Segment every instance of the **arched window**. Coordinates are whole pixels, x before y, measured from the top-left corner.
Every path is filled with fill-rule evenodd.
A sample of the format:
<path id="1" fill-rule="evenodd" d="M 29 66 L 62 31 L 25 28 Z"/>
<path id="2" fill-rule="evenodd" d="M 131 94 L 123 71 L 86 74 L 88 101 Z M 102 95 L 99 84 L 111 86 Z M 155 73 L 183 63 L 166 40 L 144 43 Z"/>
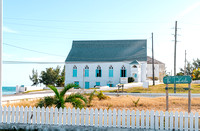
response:
<path id="1" fill-rule="evenodd" d="M 137 68 L 137 66 L 135 65 L 131 66 L 134 68 Z"/>
<path id="2" fill-rule="evenodd" d="M 113 77 L 113 69 L 112 64 L 109 68 L 109 77 Z"/>
<path id="3" fill-rule="evenodd" d="M 126 69 L 124 65 L 121 67 L 120 76 L 121 77 L 126 77 Z"/>
<path id="4" fill-rule="evenodd" d="M 89 77 L 89 68 L 87 64 L 85 67 L 85 77 Z"/>
<path id="5" fill-rule="evenodd" d="M 101 77 L 102 71 L 101 73 L 101 68 L 98 64 L 96 71 L 96 77 Z"/>
<path id="6" fill-rule="evenodd" d="M 73 77 L 77 77 L 77 68 L 75 64 L 73 67 Z"/>

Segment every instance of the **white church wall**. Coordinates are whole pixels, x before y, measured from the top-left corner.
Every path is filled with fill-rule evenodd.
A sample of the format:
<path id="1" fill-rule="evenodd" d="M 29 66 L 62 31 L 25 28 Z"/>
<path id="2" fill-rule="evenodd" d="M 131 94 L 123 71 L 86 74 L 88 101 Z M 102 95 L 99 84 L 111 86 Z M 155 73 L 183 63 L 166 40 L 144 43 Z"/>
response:
<path id="1" fill-rule="evenodd" d="M 131 76 L 130 67 L 129 63 L 123 62 L 91 62 L 83 63 L 77 62 L 69 63 L 70 62 L 66 63 L 66 73 L 65 71 L 66 76 L 65 80 L 65 84 L 72 83 L 73 83 L 78 80 L 80 87 L 85 87 L 85 85 L 84 85 L 86 81 L 89 82 L 90 86 L 90 88 L 94 87 L 96 84 L 96 82 L 100 82 L 100 85 L 103 86 L 108 85 L 106 84 L 110 81 L 113 85 L 114 86 L 119 83 L 120 77 L 120 71 L 122 66 L 124 65 L 126 69 L 127 73 L 127 77 L 129 77 Z M 89 77 L 83 77 L 83 69 L 84 69 L 87 64 L 89 68 Z M 102 72 L 102 76 L 100 77 L 96 77 L 96 70 L 98 65 L 100 65 Z M 73 77 L 73 66 L 76 65 L 77 69 L 77 77 Z M 109 77 L 109 68 L 111 64 L 113 68 L 113 77 Z"/>

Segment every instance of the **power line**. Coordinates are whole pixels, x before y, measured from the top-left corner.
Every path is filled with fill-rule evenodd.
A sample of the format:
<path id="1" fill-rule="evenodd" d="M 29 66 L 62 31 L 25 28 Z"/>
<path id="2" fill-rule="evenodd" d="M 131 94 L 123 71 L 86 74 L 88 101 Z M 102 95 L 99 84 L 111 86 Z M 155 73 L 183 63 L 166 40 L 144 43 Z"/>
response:
<path id="1" fill-rule="evenodd" d="M 76 22 L 74 23 L 98 23 L 102 24 L 107 23 L 105 24 L 109 23 L 107 24 L 111 23 L 109 24 L 117 23 L 115 24 L 122 23 L 127 23 L 125 24 L 130 23 L 134 23 L 143 24 L 143 23 L 147 24 L 162 23 L 168 23 L 170 22 L 159 21 L 161 22 L 153 21 L 146 22 L 140 21 L 121 21 L 123 22 L 116 21 L 118 22 L 114 21 L 86 21 L 82 20 L 84 21 L 76 20 L 63 20 L 47 19 L 36 19 L 20 18 L 16 18 L 4 17 L 4 19 L 19 20 L 34 21 L 48 22 L 46 21 L 51 22 L 49 21 L 54 22 L 63 22 L 67 23 L 66 22 L 72 23 Z"/>
<path id="2" fill-rule="evenodd" d="M 38 53 L 43 54 L 54 56 L 63 57 L 67 57 L 65 56 L 64 56 L 56 54 L 52 54 L 44 52 L 42 52 L 34 50 L 21 47 L 9 44 L 5 43 L 2 43 L 5 45 L 17 48 L 22 49 L 28 51 L 34 52 Z"/>
<path id="3" fill-rule="evenodd" d="M 65 62 L 42 62 L 28 61 L 3 61 L 3 64 L 65 64 Z"/>

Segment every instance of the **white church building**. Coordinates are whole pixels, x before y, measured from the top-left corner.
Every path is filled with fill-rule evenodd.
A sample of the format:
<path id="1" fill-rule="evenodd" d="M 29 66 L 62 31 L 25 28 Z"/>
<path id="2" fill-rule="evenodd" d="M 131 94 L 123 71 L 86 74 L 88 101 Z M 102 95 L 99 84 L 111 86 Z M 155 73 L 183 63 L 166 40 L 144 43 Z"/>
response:
<path id="1" fill-rule="evenodd" d="M 142 82 L 146 81 L 147 71 L 147 39 L 142 39 L 140 40 L 91 40 L 77 41 L 73 41 L 71 49 L 65 61 L 65 67 L 66 71 L 65 76 L 65 84 L 72 83 L 78 84 L 82 88 L 89 89 L 87 88 L 92 88 L 95 86 L 107 86 L 111 87 L 115 86 L 120 83 L 123 79 L 126 81 L 128 77 L 133 77 L 136 82 Z"/>

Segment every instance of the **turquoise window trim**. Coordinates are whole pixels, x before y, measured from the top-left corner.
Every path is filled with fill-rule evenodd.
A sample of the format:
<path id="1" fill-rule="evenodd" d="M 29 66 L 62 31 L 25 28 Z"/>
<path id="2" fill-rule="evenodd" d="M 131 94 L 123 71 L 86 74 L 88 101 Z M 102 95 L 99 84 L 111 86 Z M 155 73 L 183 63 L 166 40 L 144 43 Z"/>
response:
<path id="1" fill-rule="evenodd" d="M 102 76 L 102 70 L 100 70 L 96 69 L 96 73 L 96 77 L 100 77 Z M 100 75 L 98 76 L 97 75 L 98 73 Z"/>
<path id="2" fill-rule="evenodd" d="M 96 82 L 96 86 L 100 86 L 100 82 Z"/>
<path id="3" fill-rule="evenodd" d="M 85 69 L 85 77 L 89 77 L 89 69 Z"/>
<path id="4" fill-rule="evenodd" d="M 73 77 L 77 77 L 77 69 L 73 69 Z"/>
<path id="5" fill-rule="evenodd" d="M 79 81 L 75 81 L 74 84 L 79 85 Z"/>
<path id="6" fill-rule="evenodd" d="M 89 89 L 90 86 L 88 85 L 90 85 L 89 82 L 85 82 L 85 89 Z"/>
<path id="7" fill-rule="evenodd" d="M 137 74 L 135 74 L 134 77 L 137 78 Z"/>
<path id="8" fill-rule="evenodd" d="M 109 77 L 113 77 L 113 69 L 109 69 Z"/>

